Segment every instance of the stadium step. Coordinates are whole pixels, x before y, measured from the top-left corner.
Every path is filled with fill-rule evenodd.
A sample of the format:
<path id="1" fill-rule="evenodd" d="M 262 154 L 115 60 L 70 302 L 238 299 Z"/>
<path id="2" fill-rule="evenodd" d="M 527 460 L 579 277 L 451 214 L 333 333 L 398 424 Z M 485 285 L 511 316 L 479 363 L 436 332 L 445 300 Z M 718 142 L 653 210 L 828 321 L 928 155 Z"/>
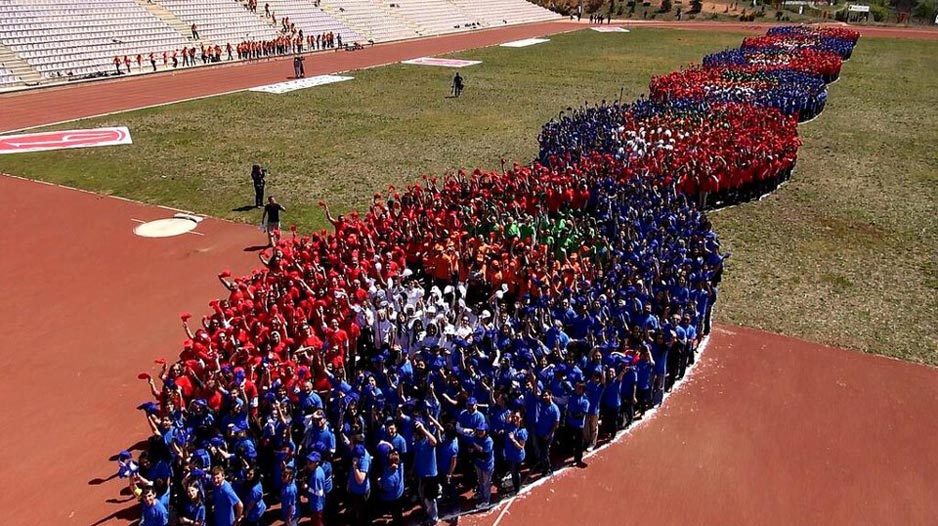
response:
<path id="1" fill-rule="evenodd" d="M 193 43 L 197 42 L 201 45 L 208 47 L 215 44 L 208 39 L 202 38 L 197 41 L 192 37 L 191 26 L 177 17 L 170 11 L 155 1 L 147 0 L 133 0 L 139 5 L 184 36 L 188 41 Z"/>
<path id="2" fill-rule="evenodd" d="M 28 86 L 34 86 L 39 84 L 42 79 L 41 74 L 25 61 L 17 56 L 14 52 L 2 44 L 0 44 L 0 65 L 22 80 L 22 83 Z"/>
<path id="3" fill-rule="evenodd" d="M 383 42 L 417 37 L 421 35 L 420 29 L 410 21 L 379 0 L 321 0 L 319 7 L 325 13 L 341 22 L 363 37 L 376 42 Z M 372 14 L 367 17 L 362 16 L 363 8 Z"/>

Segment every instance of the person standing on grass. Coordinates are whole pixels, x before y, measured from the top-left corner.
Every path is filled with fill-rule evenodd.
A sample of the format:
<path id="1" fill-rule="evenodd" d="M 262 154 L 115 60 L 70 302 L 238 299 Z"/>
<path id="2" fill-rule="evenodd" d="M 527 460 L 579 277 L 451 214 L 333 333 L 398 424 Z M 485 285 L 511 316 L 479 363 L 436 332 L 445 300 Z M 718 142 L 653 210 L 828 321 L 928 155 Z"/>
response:
<path id="1" fill-rule="evenodd" d="M 464 89 L 464 83 L 463 79 L 458 71 L 454 77 L 452 83 L 452 92 L 454 97 L 459 97 Z"/>
<path id="2" fill-rule="evenodd" d="M 286 212 L 286 208 L 276 202 L 275 196 L 269 196 L 267 205 L 265 205 L 261 220 L 268 237 L 268 246 L 273 247 L 279 239 L 280 225 L 280 212 Z"/>
<path id="3" fill-rule="evenodd" d="M 264 206 L 264 195 L 267 171 L 258 164 L 254 164 L 252 167 L 251 176 L 255 192 L 255 207 L 260 208 Z"/>

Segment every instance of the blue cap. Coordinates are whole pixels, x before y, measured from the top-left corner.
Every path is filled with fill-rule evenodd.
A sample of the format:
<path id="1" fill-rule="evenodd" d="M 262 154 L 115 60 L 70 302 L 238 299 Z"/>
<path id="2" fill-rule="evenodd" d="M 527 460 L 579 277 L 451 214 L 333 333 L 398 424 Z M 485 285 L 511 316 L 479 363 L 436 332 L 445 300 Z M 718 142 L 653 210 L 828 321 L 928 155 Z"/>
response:
<path id="1" fill-rule="evenodd" d="M 477 431 L 487 431 L 488 427 L 487 423 L 483 421 L 474 429 Z"/>
<path id="2" fill-rule="evenodd" d="M 123 450 L 119 452 L 118 456 L 118 460 L 127 460 L 131 458 L 133 458 L 132 457 L 131 453 L 127 450 Z"/>
<path id="3" fill-rule="evenodd" d="M 467 405 L 477 405 L 478 403 L 477 399 L 474 397 L 469 397 L 467 400 Z"/>
<path id="4" fill-rule="evenodd" d="M 352 456 L 355 457 L 363 457 L 367 453 L 366 449 L 364 445 L 358 444 L 352 450 Z"/>
<path id="5" fill-rule="evenodd" d="M 310 453 L 306 456 L 306 460 L 309 462 L 320 462 L 321 460 L 321 454 L 315 451 Z"/>
<path id="6" fill-rule="evenodd" d="M 217 447 L 223 447 L 225 444 L 225 440 L 221 437 L 213 437 L 210 441 L 210 445 Z"/>

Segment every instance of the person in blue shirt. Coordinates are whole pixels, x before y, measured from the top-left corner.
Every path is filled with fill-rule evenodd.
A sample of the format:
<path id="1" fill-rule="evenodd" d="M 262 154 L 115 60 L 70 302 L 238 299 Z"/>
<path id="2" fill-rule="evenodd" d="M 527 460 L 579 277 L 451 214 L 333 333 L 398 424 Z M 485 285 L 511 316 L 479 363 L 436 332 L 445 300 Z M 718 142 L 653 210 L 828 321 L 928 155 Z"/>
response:
<path id="1" fill-rule="evenodd" d="M 513 490 L 515 494 L 520 491 L 521 483 L 521 465 L 524 461 L 525 457 L 525 448 L 528 438 L 528 432 L 523 424 L 520 412 L 516 411 L 512 411 L 508 418 L 508 424 L 505 432 L 504 455 L 511 478 Z"/>
<path id="2" fill-rule="evenodd" d="M 448 420 L 443 426 L 443 436 L 436 449 L 437 468 L 441 487 L 440 496 L 440 508 L 458 505 L 457 491 L 453 479 L 457 464 L 459 449 L 459 435 L 457 431 L 455 422 Z M 431 421 L 439 428 L 439 422 Z"/>
<path id="3" fill-rule="evenodd" d="M 492 439 L 488 434 L 488 426 L 483 422 L 481 425 L 475 428 L 475 437 L 471 444 L 475 458 L 474 465 L 479 488 L 476 490 L 477 498 L 484 507 L 491 502 L 492 484 L 492 476 L 495 468 L 494 449 L 494 443 Z"/>
<path id="4" fill-rule="evenodd" d="M 206 509 L 203 500 L 202 491 L 198 483 L 191 483 L 186 486 L 186 499 L 178 516 L 177 521 L 180 526 L 206 526 Z"/>
<path id="5" fill-rule="evenodd" d="M 636 394 L 638 405 L 638 411 L 641 416 L 652 406 L 652 378 L 655 366 L 655 362 L 647 345 L 643 345 L 640 352 L 640 357 L 636 367 Z"/>
<path id="6" fill-rule="evenodd" d="M 568 446 L 572 448 L 574 458 L 574 462 L 577 467 L 585 467 L 583 461 L 583 457 L 585 437 L 584 429 L 586 424 L 586 418 L 589 411 L 589 401 L 585 393 L 585 384 L 579 381 L 575 387 L 574 394 L 569 397 L 565 421 L 567 434 Z"/>
<path id="7" fill-rule="evenodd" d="M 440 441 L 438 434 L 439 427 L 430 427 L 421 419 L 415 419 L 414 462 L 414 475 L 417 479 L 417 494 L 426 514 L 428 523 L 436 524 L 439 519 L 437 500 L 440 488 L 437 463 L 437 446 Z M 428 417 L 432 423 L 436 421 Z"/>
<path id="8" fill-rule="evenodd" d="M 140 526 L 168 526 L 169 522 L 169 515 L 166 508 L 157 497 L 155 492 L 151 487 L 144 490 L 141 498 L 142 510 L 140 522 Z"/>
<path id="9" fill-rule="evenodd" d="M 307 496 L 311 521 L 309 526 L 323 526 L 324 522 L 324 513 L 326 505 L 326 474 L 321 466 L 322 458 L 320 452 L 312 452 L 306 457 L 309 474 L 307 486 Z"/>
<path id="10" fill-rule="evenodd" d="M 336 438 L 330 427 L 326 418 L 325 413 L 322 409 L 316 409 L 311 416 L 311 424 L 309 428 L 306 432 L 302 443 L 304 455 L 309 453 L 313 444 L 320 442 L 326 446 L 330 455 L 335 453 L 336 445 Z"/>
<path id="11" fill-rule="evenodd" d="M 234 526 L 241 521 L 244 510 L 243 504 L 226 478 L 224 468 L 220 466 L 215 466 L 212 471 L 212 482 L 214 489 L 212 493 L 212 514 L 214 526 Z"/>
<path id="12" fill-rule="evenodd" d="M 614 439 L 621 426 L 621 421 L 620 416 L 622 401 L 622 390 L 623 378 L 627 368 L 623 366 L 617 374 L 615 367 L 608 367 L 605 372 L 605 388 L 602 394 L 600 402 L 600 408 L 602 427 L 604 432 Z"/>
<path id="13" fill-rule="evenodd" d="M 281 492 L 280 496 L 281 512 L 281 518 L 286 526 L 297 526 L 300 514 L 298 492 L 295 480 L 294 470 L 290 468 L 283 469 Z"/>
<path id="14" fill-rule="evenodd" d="M 560 420 L 560 411 L 557 405 L 552 401 L 552 397 L 550 389 L 546 389 L 541 392 L 540 401 L 537 407 L 537 421 L 535 425 L 535 432 L 536 450 L 538 455 L 536 468 L 543 469 L 545 473 L 553 474 L 553 469 L 550 457 L 550 450 L 555 438 L 555 433 L 558 428 Z"/>
<path id="15" fill-rule="evenodd" d="M 370 481 L 368 477 L 372 459 L 365 446 L 359 443 L 353 446 L 351 452 L 351 466 L 347 486 L 347 492 L 349 499 L 349 508 L 352 512 L 352 523 L 357 526 L 364 526 L 368 523 L 367 504 L 371 491 Z"/>
<path id="16" fill-rule="evenodd" d="M 400 453 L 392 451 L 388 457 L 388 462 L 382 474 L 376 480 L 376 484 L 378 500 L 381 504 L 382 514 L 390 513 L 392 517 L 392 525 L 403 526 L 403 516 L 404 468 Z"/>
<path id="17" fill-rule="evenodd" d="M 258 526 L 267 508 L 266 504 L 263 499 L 264 491 L 261 482 L 259 473 L 253 468 L 249 468 L 246 473 L 241 501 L 244 503 L 244 524 L 247 526 Z"/>
<path id="18" fill-rule="evenodd" d="M 605 377 L 601 366 L 594 370 L 585 386 L 585 394 L 589 403 L 584 430 L 584 441 L 586 449 L 591 452 L 596 446 L 599 433 L 599 420 L 601 400 L 605 389 Z"/>

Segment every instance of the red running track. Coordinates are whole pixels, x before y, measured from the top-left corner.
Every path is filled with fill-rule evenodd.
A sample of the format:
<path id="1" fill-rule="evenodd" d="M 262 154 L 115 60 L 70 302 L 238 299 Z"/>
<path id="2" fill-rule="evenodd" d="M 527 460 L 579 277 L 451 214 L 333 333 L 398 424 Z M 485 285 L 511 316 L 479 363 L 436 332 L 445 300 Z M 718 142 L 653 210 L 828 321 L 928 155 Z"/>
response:
<path id="1" fill-rule="evenodd" d="M 511 503 L 460 522 L 472 526 L 568 526 L 572 524 L 623 525 L 785 525 L 873 525 L 922 526 L 938 524 L 938 373 L 938 369 L 823 346 L 770 333 L 735 327 L 717 327 L 710 345 L 689 381 L 669 397 L 659 413 L 621 442 L 594 455 L 584 470 L 569 470 Z"/>
<path id="2" fill-rule="evenodd" d="M 4 206 L 0 207 L 0 244 L 5 252 L 0 262 L 3 292 L 0 302 L 0 332 L 3 340 L 0 425 L 0 504 L 3 526 L 125 524 L 139 513 L 133 508 L 129 517 L 114 514 L 133 505 L 118 493 L 126 485 L 116 479 L 102 482 L 116 472 L 116 464 L 107 458 L 146 436 L 149 430 L 136 405 L 151 398 L 146 383 L 135 378 L 140 371 L 157 372 L 156 357 L 174 358 L 184 337 L 178 312 L 207 313 L 207 300 L 221 295 L 221 285 L 212 277 L 229 265 L 234 272 L 248 272 L 258 260 L 243 248 L 266 241 L 256 228 L 206 218 L 195 230 L 203 235 L 187 234 L 173 238 L 147 239 L 133 235 L 134 219 L 145 221 L 173 216 L 169 210 L 4 176 L 0 180 Z"/>
<path id="3" fill-rule="evenodd" d="M 267 61 L 224 65 L 129 77 L 0 95 L 0 133 L 121 111 L 226 93 L 287 80 L 293 71 L 289 56 Z M 508 27 L 378 45 L 356 52 L 327 52 L 310 55 L 306 63 L 309 75 L 327 74 L 381 65 L 424 56 L 429 56 L 494 45 L 509 41 L 548 35 L 586 28 L 586 23 L 558 21 L 552 22 Z M 761 34 L 774 24 L 760 23 L 690 21 L 626 21 L 617 24 L 637 28 L 642 27 L 713 31 L 735 31 Z M 865 36 L 896 38 L 938 39 L 938 31 L 927 29 L 854 26 Z"/>

